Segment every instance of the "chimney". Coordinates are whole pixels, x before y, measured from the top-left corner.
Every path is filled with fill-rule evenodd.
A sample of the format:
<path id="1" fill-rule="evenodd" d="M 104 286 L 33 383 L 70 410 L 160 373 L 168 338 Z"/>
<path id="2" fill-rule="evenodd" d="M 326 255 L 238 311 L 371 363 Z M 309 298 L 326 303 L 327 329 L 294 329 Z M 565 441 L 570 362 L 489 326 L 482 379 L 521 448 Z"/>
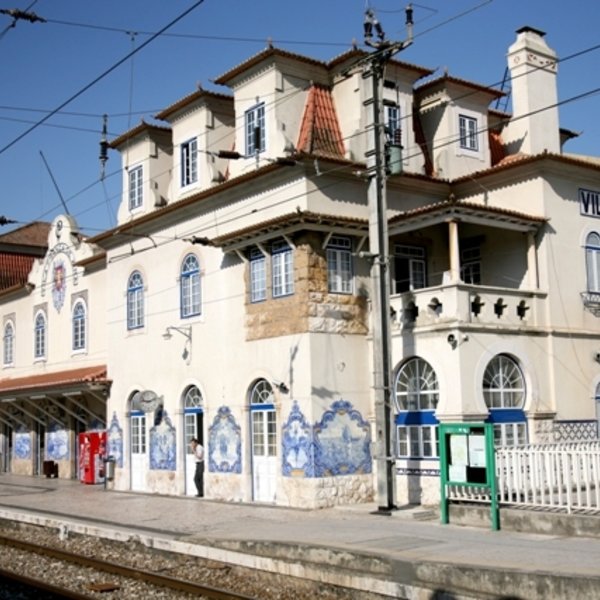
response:
<path id="1" fill-rule="evenodd" d="M 546 151 L 552 153 L 561 153 L 560 138 L 556 76 L 557 72 L 557 55 L 544 41 L 545 32 L 529 27 L 524 27 L 516 31 L 518 37 L 508 50 L 508 64 L 511 74 L 511 90 L 513 110 L 513 116 L 503 136 L 510 148 L 511 153 L 520 152 L 533 155 Z"/>

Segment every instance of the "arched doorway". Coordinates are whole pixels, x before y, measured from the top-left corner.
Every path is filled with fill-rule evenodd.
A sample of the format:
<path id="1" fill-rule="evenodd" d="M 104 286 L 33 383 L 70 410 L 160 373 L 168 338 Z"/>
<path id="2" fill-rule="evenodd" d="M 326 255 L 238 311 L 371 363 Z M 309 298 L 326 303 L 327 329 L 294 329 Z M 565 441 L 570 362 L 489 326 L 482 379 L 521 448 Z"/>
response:
<path id="1" fill-rule="evenodd" d="M 192 385 L 186 389 L 183 396 L 184 414 L 184 421 L 183 432 L 184 438 L 183 442 L 185 450 L 185 495 L 191 496 L 195 496 L 197 492 L 194 482 L 194 477 L 196 465 L 189 443 L 192 438 L 198 439 L 201 445 L 205 448 L 203 436 L 203 417 L 204 403 L 202 395 L 200 391 L 197 387 Z"/>
<path id="2" fill-rule="evenodd" d="M 132 491 L 146 491 L 146 475 L 148 468 L 147 443 L 147 432 L 146 413 L 140 409 L 135 400 L 138 396 L 138 392 L 134 392 L 130 397 L 129 401 L 130 411 L 129 428 L 131 477 L 130 478 L 130 486 Z"/>
<path id="3" fill-rule="evenodd" d="M 251 426 L 251 439 L 253 500 L 260 502 L 275 502 L 278 458 L 277 454 L 276 431 L 276 416 L 273 390 L 268 381 L 261 379 L 254 383 L 249 394 Z"/>

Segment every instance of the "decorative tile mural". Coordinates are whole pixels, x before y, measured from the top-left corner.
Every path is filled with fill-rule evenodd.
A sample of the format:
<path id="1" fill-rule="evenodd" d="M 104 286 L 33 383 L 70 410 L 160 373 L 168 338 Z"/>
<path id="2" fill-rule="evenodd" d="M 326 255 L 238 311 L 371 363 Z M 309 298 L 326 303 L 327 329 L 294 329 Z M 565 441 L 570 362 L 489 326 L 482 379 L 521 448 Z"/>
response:
<path id="1" fill-rule="evenodd" d="M 30 459 L 31 457 L 32 448 L 31 433 L 22 426 L 21 425 L 15 434 L 15 439 L 14 454 L 17 459 Z"/>
<path id="2" fill-rule="evenodd" d="M 282 473 L 284 476 L 307 477 L 314 477 L 313 445 L 312 436 L 312 428 L 301 411 L 296 401 L 294 401 L 290 414 L 287 421 L 283 426 L 282 431 L 282 446 L 283 450 L 282 463 Z"/>
<path id="3" fill-rule="evenodd" d="M 172 424 L 166 410 L 161 409 L 161 413 L 160 418 L 156 418 L 157 424 L 150 429 L 150 470 L 165 470 L 176 471 L 176 429 Z"/>
<path id="4" fill-rule="evenodd" d="M 371 440 L 369 424 L 362 417 L 359 411 L 355 410 L 349 401 L 340 400 L 333 403 L 330 410 L 325 411 L 320 422 L 316 423 L 314 427 L 315 459 L 315 477 L 323 477 L 337 475 L 372 473 L 372 462 L 370 452 L 370 444 Z"/>
<path id="5" fill-rule="evenodd" d="M 212 424 L 209 428 L 208 437 L 208 468 L 210 472 L 227 473 L 241 473 L 241 430 L 230 410 L 228 407 L 223 406 L 218 409 L 218 412 Z"/>
<path id="6" fill-rule="evenodd" d="M 46 455 L 49 460 L 67 460 L 70 458 L 69 435 L 69 431 L 63 428 L 58 423 L 54 422 L 49 426 L 49 430 L 46 437 Z"/>
<path id="7" fill-rule="evenodd" d="M 123 448 L 123 431 L 119 424 L 119 423 L 116 413 L 114 411 L 108 431 L 107 440 L 107 454 L 115 459 L 116 467 L 123 468 L 124 459 Z"/>

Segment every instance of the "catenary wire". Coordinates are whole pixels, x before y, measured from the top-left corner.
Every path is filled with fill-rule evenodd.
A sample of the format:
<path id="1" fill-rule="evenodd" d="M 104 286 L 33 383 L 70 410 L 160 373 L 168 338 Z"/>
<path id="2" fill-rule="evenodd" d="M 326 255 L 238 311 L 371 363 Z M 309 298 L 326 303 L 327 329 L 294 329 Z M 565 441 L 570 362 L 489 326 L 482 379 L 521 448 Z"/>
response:
<path id="1" fill-rule="evenodd" d="M 194 4 L 166 25 L 160 30 L 106 70 L 71 96 L 32 126 L 15 138 L 5 146 L 0 149 L 0 155 L 10 148 L 44 123 L 56 113 L 69 104 L 111 73 L 137 53 L 144 48 L 170 28 L 185 17 L 205 1 L 203 0 L 197 0 Z"/>

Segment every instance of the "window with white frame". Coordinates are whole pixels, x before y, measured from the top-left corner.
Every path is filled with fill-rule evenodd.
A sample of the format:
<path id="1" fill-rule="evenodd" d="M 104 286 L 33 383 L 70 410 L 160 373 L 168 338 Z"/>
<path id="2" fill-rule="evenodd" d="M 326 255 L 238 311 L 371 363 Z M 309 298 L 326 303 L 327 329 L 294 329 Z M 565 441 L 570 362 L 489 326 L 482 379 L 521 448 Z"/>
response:
<path id="1" fill-rule="evenodd" d="M 201 314 L 201 293 L 200 268 L 198 258 L 193 254 L 188 254 L 185 258 L 182 264 L 180 276 L 180 292 L 181 316 L 185 318 Z"/>
<path id="2" fill-rule="evenodd" d="M 15 329 L 12 321 L 7 321 L 4 326 L 3 337 L 3 362 L 4 366 L 10 366 L 14 364 Z"/>
<path id="3" fill-rule="evenodd" d="M 600 235 L 595 232 L 590 232 L 586 238 L 586 244 L 585 248 L 586 252 L 587 292 L 600 292 Z"/>
<path id="4" fill-rule="evenodd" d="M 143 168 L 142 165 L 129 169 L 129 211 L 134 210 L 142 206 L 143 200 Z"/>
<path id="5" fill-rule="evenodd" d="M 437 439 L 437 428 L 438 422 L 434 413 L 439 397 L 439 387 L 436 373 L 428 362 L 419 357 L 413 357 L 402 364 L 397 373 L 395 383 L 395 392 L 398 456 L 404 458 L 434 458 L 438 456 Z"/>
<path id="6" fill-rule="evenodd" d="M 250 253 L 249 267 L 250 271 L 250 298 L 251 302 L 260 302 L 266 300 L 266 258 L 262 251 L 257 248 L 253 248 Z"/>
<path id="7" fill-rule="evenodd" d="M 260 378 L 252 387 L 249 394 L 251 418 L 252 453 L 254 457 L 260 456 L 273 457 L 277 455 L 277 428 L 273 389 L 268 381 Z"/>
<path id="8" fill-rule="evenodd" d="M 524 376 L 517 362 L 511 356 L 500 354 L 494 357 L 487 365 L 483 378 L 483 397 L 490 412 L 487 421 L 493 423 L 494 429 L 494 440 L 496 446 L 509 446 L 527 444 L 527 423 L 523 408 L 525 403 L 526 392 Z"/>
<path id="9" fill-rule="evenodd" d="M 47 331 L 46 322 L 46 314 L 42 311 L 38 311 L 35 318 L 34 325 L 34 355 L 36 359 L 46 358 Z"/>
<path id="10" fill-rule="evenodd" d="M 393 260 L 394 270 L 393 293 L 400 293 L 412 290 L 424 288 L 426 285 L 426 260 L 425 249 L 421 247 L 396 244 Z"/>
<path id="11" fill-rule="evenodd" d="M 127 288 L 127 328 L 130 330 L 144 327 L 144 284 L 142 276 L 139 271 L 134 271 L 129 278 Z"/>
<path id="12" fill-rule="evenodd" d="M 478 134 L 478 125 L 477 118 L 461 114 L 459 116 L 459 130 L 460 148 L 472 151 L 479 151 Z"/>
<path id="13" fill-rule="evenodd" d="M 385 130 L 389 143 L 401 144 L 401 118 L 399 105 L 393 104 L 386 104 L 384 108 L 384 116 Z"/>
<path id="14" fill-rule="evenodd" d="M 198 155 L 197 139 L 194 138 L 181 144 L 181 186 L 184 187 L 196 183 L 198 180 L 198 166 L 197 153 Z"/>
<path id="15" fill-rule="evenodd" d="M 353 290 L 352 249 L 352 243 L 350 238 L 338 236 L 332 236 L 327 245 L 328 291 L 334 293 L 339 293 L 350 294 Z"/>
<path id="16" fill-rule="evenodd" d="M 265 114 L 265 104 L 261 103 L 246 111 L 245 116 L 246 151 L 247 156 L 264 151 L 266 147 Z"/>
<path id="17" fill-rule="evenodd" d="M 461 278 L 463 282 L 470 284 L 477 285 L 481 285 L 481 250 L 479 246 L 474 246 L 467 248 L 461 249 Z"/>
<path id="18" fill-rule="evenodd" d="M 273 243 L 271 248 L 272 252 L 272 279 L 273 297 L 279 297 L 292 294 L 294 290 L 293 255 L 292 249 L 286 241 L 282 240 Z"/>
<path id="19" fill-rule="evenodd" d="M 80 351 L 86 348 L 87 327 L 86 312 L 86 307 L 83 300 L 78 300 L 74 306 L 72 314 L 72 346 L 74 351 Z"/>

